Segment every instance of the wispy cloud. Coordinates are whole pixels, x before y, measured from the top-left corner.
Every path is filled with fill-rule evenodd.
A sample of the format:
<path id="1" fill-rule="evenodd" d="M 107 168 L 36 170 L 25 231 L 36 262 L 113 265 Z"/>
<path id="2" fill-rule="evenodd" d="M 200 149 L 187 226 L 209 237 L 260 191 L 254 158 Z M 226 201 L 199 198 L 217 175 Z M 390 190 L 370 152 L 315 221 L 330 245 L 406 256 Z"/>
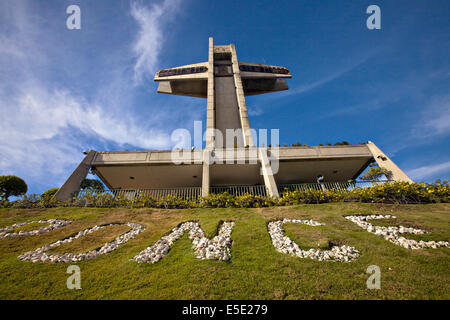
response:
<path id="1" fill-rule="evenodd" d="M 419 137 L 426 138 L 450 133 L 450 94 L 446 94 L 433 97 L 428 105 L 423 109 L 422 116 L 419 121 L 413 129 L 413 134 Z"/>
<path id="2" fill-rule="evenodd" d="M 303 84 L 297 87 L 283 93 L 283 95 L 296 95 L 306 93 L 316 89 L 325 85 L 326 84 L 331 82 L 343 76 L 349 72 L 363 64 L 367 61 L 372 57 L 379 53 L 381 49 L 375 49 L 366 55 L 360 58 L 355 59 L 351 62 L 344 66 L 336 69 L 318 80 Z"/>
<path id="3" fill-rule="evenodd" d="M 257 106 L 247 106 L 248 110 L 248 114 L 251 116 L 258 116 L 264 113 L 263 109 L 261 107 Z"/>
<path id="4" fill-rule="evenodd" d="M 265 101 L 269 101 L 272 99 L 279 99 L 282 97 L 305 94 L 320 88 L 344 76 L 348 73 L 362 65 L 370 59 L 378 54 L 384 50 L 382 48 L 378 48 L 360 57 L 354 59 L 350 62 L 339 68 L 333 67 L 332 72 L 328 71 L 328 74 L 324 75 L 317 80 L 307 82 L 296 87 L 294 87 L 286 91 L 281 92 L 277 95 L 268 95 L 268 99 Z M 258 107 L 255 112 L 258 113 L 254 115 L 260 115 L 267 111 L 265 105 L 264 108 Z M 349 108 L 348 112 L 352 112 L 354 108 L 355 110 L 361 108 L 361 106 L 353 106 Z M 342 108 L 335 113 L 347 112 Z M 375 103 L 373 107 L 378 108 Z M 330 113 L 330 116 L 336 114 Z"/>
<path id="5" fill-rule="evenodd" d="M 450 171 L 450 161 L 446 162 L 424 166 L 409 170 L 407 170 L 408 175 L 413 179 L 418 181 L 433 178 L 437 176 L 439 174 L 447 173 L 447 178 Z"/>
<path id="6" fill-rule="evenodd" d="M 131 14 L 139 26 L 139 32 L 134 44 L 133 49 L 136 56 L 136 62 L 134 66 L 134 79 L 136 83 L 141 84 L 144 78 L 148 76 L 152 77 L 156 69 L 159 56 L 161 52 L 165 29 L 164 28 L 165 23 L 175 14 L 180 4 L 180 0 L 164 0 L 159 4 L 154 4 L 147 6 L 138 0 L 131 3 Z"/>
<path id="7" fill-rule="evenodd" d="M 0 6 L 0 40 L 2 44 L 0 51 L 0 111 L 2 115 L 0 119 L 0 174 L 17 174 L 30 183 L 31 191 L 43 191 L 44 188 L 61 185 L 82 157 L 81 151 L 85 149 L 94 149 L 106 145 L 112 145 L 118 148 L 168 149 L 172 144 L 168 128 L 162 124 L 165 115 L 177 106 L 168 106 L 156 116 L 151 111 L 158 106 L 148 106 L 145 112 L 134 112 L 130 105 L 134 100 L 137 89 L 123 78 L 128 62 L 136 59 L 135 73 L 139 79 L 158 65 L 158 54 L 163 47 L 164 39 L 156 35 L 163 30 L 164 25 L 160 18 L 167 12 L 174 10 L 175 1 L 166 0 L 162 3 L 148 8 L 137 2 L 133 2 L 130 9 L 135 19 L 140 19 L 137 41 L 134 45 L 136 56 L 131 55 L 120 65 L 114 65 L 106 71 L 109 76 L 107 85 L 89 89 L 94 95 L 84 95 L 84 87 L 75 87 L 58 78 L 65 75 L 66 61 L 60 61 L 48 58 L 49 46 L 56 57 L 65 56 L 58 48 L 59 39 L 52 38 L 51 34 L 42 31 L 41 21 L 34 19 L 33 2 L 19 1 L 19 4 L 2 2 Z M 116 95 L 127 98 L 114 105 L 116 87 L 122 91 Z M 42 73 L 50 71 L 57 77 L 52 79 Z M 172 119 L 179 119 L 172 115 Z"/>
<path id="8" fill-rule="evenodd" d="M 8 97 L 1 100 L 10 100 L 4 102 L 4 106 L 14 107 L 14 112 L 7 114 L 0 119 L 1 128 L 15 135 L 9 135 L 8 140 L 31 140 L 50 139 L 60 134 L 62 130 L 70 127 L 78 129 L 84 133 L 96 135 L 101 138 L 113 141 L 119 144 L 129 144 L 145 148 L 155 148 L 168 147 L 168 135 L 153 129 L 146 129 L 137 124 L 133 117 L 125 113 L 117 114 L 108 112 L 103 106 L 93 105 L 81 98 L 75 96 L 66 90 L 58 90 L 48 91 L 38 86 L 29 85 L 21 88 L 20 93 L 17 97 Z M 3 136 L 0 141 L 7 138 Z"/>

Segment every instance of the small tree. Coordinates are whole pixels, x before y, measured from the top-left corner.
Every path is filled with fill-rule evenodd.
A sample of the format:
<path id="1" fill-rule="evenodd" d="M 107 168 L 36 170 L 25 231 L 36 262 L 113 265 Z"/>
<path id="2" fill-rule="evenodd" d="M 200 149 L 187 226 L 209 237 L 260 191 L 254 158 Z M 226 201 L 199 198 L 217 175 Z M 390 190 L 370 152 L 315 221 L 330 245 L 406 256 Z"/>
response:
<path id="1" fill-rule="evenodd" d="M 99 180 L 93 179 L 84 179 L 81 184 L 81 188 L 82 190 L 86 190 L 95 191 L 95 192 L 100 193 L 104 191 L 105 190 L 104 186 Z"/>
<path id="2" fill-rule="evenodd" d="M 383 176 L 384 175 L 388 178 L 390 177 L 391 173 L 390 171 L 385 168 L 381 167 L 372 167 L 362 175 L 360 177 L 361 180 L 370 181 L 370 180 L 379 181 L 379 178 Z"/>
<path id="3" fill-rule="evenodd" d="M 60 189 L 58 188 L 51 188 L 42 193 L 41 198 L 44 202 L 46 202 L 50 201 L 57 192 Z"/>
<path id="4" fill-rule="evenodd" d="M 7 175 L 5 176 L 0 176 L 0 197 L 1 197 L 3 201 L 8 201 L 9 196 L 18 196 L 22 195 L 26 193 L 28 189 L 27 185 L 24 180 L 19 177 L 12 175 Z"/>

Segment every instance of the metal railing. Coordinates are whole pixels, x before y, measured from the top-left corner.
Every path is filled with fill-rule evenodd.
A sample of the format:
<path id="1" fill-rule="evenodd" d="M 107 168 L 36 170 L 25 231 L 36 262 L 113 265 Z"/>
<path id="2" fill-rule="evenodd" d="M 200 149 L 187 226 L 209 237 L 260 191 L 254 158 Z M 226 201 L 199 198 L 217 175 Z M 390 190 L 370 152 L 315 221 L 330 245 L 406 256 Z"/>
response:
<path id="1" fill-rule="evenodd" d="M 138 195 L 151 196 L 156 199 L 159 199 L 170 195 L 185 199 L 197 199 L 202 193 L 202 187 L 178 187 L 176 188 L 162 188 L 140 189 L 115 189 L 111 190 L 113 195 L 123 197 L 128 199 L 132 199 Z"/>
<path id="2" fill-rule="evenodd" d="M 196 199 L 202 195 L 202 187 L 178 187 L 176 188 L 162 188 L 140 189 L 115 189 L 105 192 L 110 193 L 117 197 L 123 197 L 128 199 L 132 199 L 139 195 L 151 196 L 156 199 L 159 199 L 170 195 L 185 199 Z M 380 181 L 367 181 L 345 182 L 337 182 L 311 183 L 285 184 L 278 185 L 278 190 L 281 195 L 285 190 L 292 191 L 298 190 L 302 191 L 311 190 L 330 190 L 342 192 L 353 190 L 358 187 L 361 188 L 371 187 L 375 185 L 388 183 L 393 181 L 385 180 Z M 246 194 L 265 196 L 269 195 L 265 186 L 266 185 L 235 185 L 231 186 L 210 186 L 209 193 L 218 194 L 226 192 L 232 195 L 240 196 Z M 79 195 L 80 197 L 83 193 L 81 191 Z"/>
<path id="3" fill-rule="evenodd" d="M 253 195 L 267 196 L 267 191 L 265 185 L 237 185 L 233 186 L 214 186 L 210 187 L 210 193 L 212 193 L 217 194 L 226 192 L 233 195 L 239 196 L 247 193 Z"/>
<path id="4" fill-rule="evenodd" d="M 375 185 L 388 183 L 393 181 L 387 180 L 381 180 L 379 181 L 365 181 L 343 182 L 335 182 L 313 183 L 286 184 L 278 185 L 278 189 L 280 193 L 284 192 L 285 190 L 292 191 L 298 190 L 302 191 L 311 190 L 330 190 L 343 192 L 352 190 L 356 188 L 365 188 L 375 186 Z"/>

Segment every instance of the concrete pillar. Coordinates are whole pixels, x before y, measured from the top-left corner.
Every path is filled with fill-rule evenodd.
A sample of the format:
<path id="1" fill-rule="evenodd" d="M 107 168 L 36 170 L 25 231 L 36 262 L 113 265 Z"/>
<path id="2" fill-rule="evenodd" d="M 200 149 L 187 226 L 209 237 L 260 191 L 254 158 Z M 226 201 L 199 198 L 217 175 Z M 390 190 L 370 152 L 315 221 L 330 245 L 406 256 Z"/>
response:
<path id="1" fill-rule="evenodd" d="M 65 201 L 70 200 L 73 196 L 79 192 L 81 187 L 81 183 L 86 177 L 89 172 L 90 166 L 96 154 L 95 150 L 90 150 L 86 156 L 63 185 L 58 191 L 53 198 L 53 199 L 61 201 Z"/>
<path id="2" fill-rule="evenodd" d="M 204 149 L 203 152 L 203 160 L 202 181 L 202 197 L 207 197 L 209 193 L 210 185 L 210 162 L 211 150 L 209 149 Z"/>
<path id="3" fill-rule="evenodd" d="M 209 37 L 208 63 L 208 67 L 207 94 L 207 131 L 212 133 L 215 128 L 215 94 L 214 71 L 214 44 L 213 37 Z M 203 151 L 203 157 L 202 180 L 202 197 L 207 197 L 209 193 L 210 183 L 209 165 L 210 157 L 210 151 L 215 145 L 215 140 L 214 135 L 211 134 L 207 136 L 206 147 Z"/>
<path id="4" fill-rule="evenodd" d="M 241 125 L 243 136 L 244 146 L 252 147 L 254 146 L 253 142 L 253 138 L 251 134 L 249 121 L 242 82 L 236 51 L 234 44 L 231 44 L 230 46 L 232 66 L 233 73 L 236 90 L 237 102 L 238 102 Z"/>
<path id="5" fill-rule="evenodd" d="M 270 196 L 275 197 L 273 198 L 278 198 L 280 197 L 278 191 L 274 176 L 272 172 L 272 170 L 267 154 L 267 148 L 259 148 L 259 155 L 261 166 L 261 173 L 263 176 L 266 188 Z"/>
<path id="6" fill-rule="evenodd" d="M 207 131 L 211 131 L 215 129 L 215 99 L 214 76 L 214 50 L 213 39 L 211 36 L 209 39 L 208 68 L 207 75 L 208 73 L 207 88 Z M 206 141 L 206 148 L 214 148 L 214 136 L 210 134 Z"/>
<path id="7" fill-rule="evenodd" d="M 407 176 L 399 167 L 376 146 L 373 142 L 369 141 L 366 145 L 371 153 L 372 153 L 373 157 L 379 166 L 388 170 L 392 173 L 390 179 L 397 181 L 402 181 L 411 183 L 415 182 Z"/>

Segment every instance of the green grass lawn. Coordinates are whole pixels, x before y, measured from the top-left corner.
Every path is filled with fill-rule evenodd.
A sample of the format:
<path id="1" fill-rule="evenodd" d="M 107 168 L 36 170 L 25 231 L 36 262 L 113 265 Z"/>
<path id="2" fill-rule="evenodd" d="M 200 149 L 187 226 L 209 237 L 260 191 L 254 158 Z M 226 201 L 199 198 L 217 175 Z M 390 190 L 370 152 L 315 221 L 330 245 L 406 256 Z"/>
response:
<path id="1" fill-rule="evenodd" d="M 395 221 L 371 220 L 376 225 L 406 225 L 421 228 L 429 232 L 425 239 L 450 240 L 450 204 L 410 205 L 391 205 L 344 203 L 327 204 L 255 209 L 186 209 L 182 210 L 71 208 L 35 209 L 0 209 L 0 227 L 22 222 L 55 218 L 74 220 L 70 225 L 41 235 L 0 239 L 0 299 L 450 299 L 450 249 L 406 250 L 362 229 L 342 216 L 353 214 L 391 214 L 397 216 Z M 34 263 L 17 260 L 20 254 L 65 238 L 92 226 L 118 222 L 135 222 L 145 225 L 146 230 L 113 252 L 94 259 L 77 263 L 81 270 L 81 290 L 68 290 L 66 268 L 73 263 Z M 129 260 L 180 223 L 188 220 L 197 220 L 209 237 L 215 236 L 220 220 L 234 220 L 230 262 L 196 259 L 187 233 L 173 245 L 169 254 L 156 264 L 140 264 Z M 356 247 L 361 253 L 361 257 L 353 262 L 347 263 L 302 259 L 276 252 L 266 228 L 269 220 L 284 218 L 313 219 L 326 225 L 315 227 L 290 223 L 284 225 L 285 232 L 304 249 L 313 248 L 327 249 L 332 245 L 344 244 Z M 68 252 L 77 253 L 94 249 L 128 231 L 128 225 L 108 227 L 52 250 L 59 253 Z M 371 264 L 381 267 L 381 290 L 366 289 L 366 270 Z"/>

